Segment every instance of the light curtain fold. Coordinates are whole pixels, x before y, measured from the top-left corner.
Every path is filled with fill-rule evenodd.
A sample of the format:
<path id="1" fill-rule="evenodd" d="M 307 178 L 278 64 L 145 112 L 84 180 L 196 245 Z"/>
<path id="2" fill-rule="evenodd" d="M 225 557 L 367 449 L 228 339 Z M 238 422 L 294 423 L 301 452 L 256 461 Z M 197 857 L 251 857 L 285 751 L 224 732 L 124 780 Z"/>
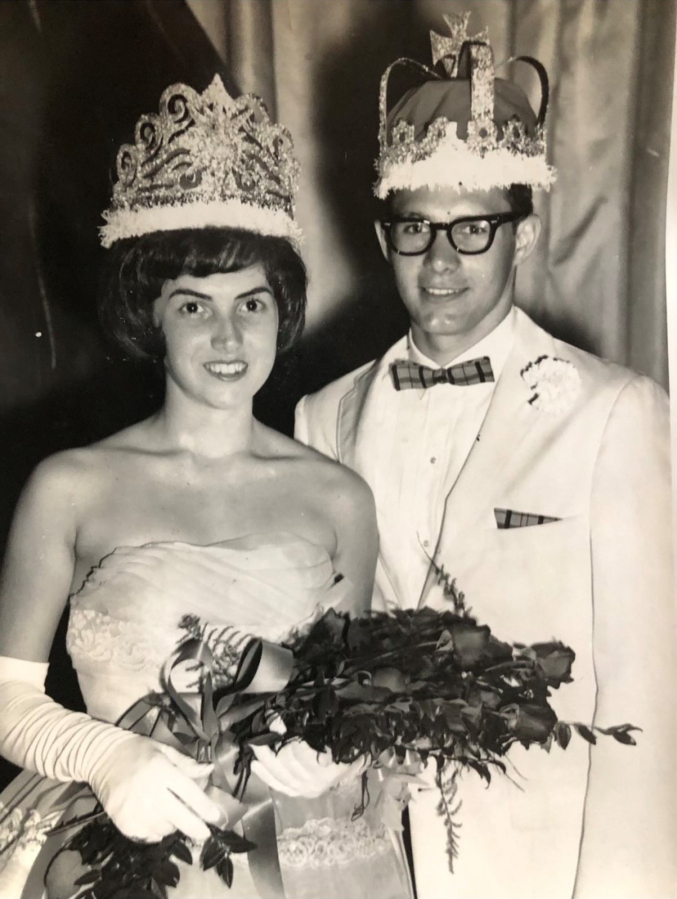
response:
<path id="1" fill-rule="evenodd" d="M 371 227 L 374 207 L 370 196 L 376 141 L 378 80 L 385 66 L 400 54 L 428 61 L 428 28 L 444 31 L 443 14 L 471 10 L 471 30 L 488 27 L 497 63 L 517 54 L 536 56 L 547 66 L 551 82 L 549 117 L 550 160 L 560 173 L 553 191 L 538 198 L 537 207 L 544 221 L 543 235 L 536 253 L 518 273 L 518 302 L 539 322 L 576 345 L 645 372 L 667 386 L 667 351 L 664 260 L 665 213 L 676 6 L 659 0 L 225 0 L 228 64 L 241 89 L 258 91 L 293 132 L 303 167 L 299 217 L 307 236 L 304 250 L 311 277 L 309 337 L 343 356 L 333 371 L 344 370 L 380 351 L 403 321 L 385 265 L 380 259 Z M 526 66 L 513 65 L 513 75 L 538 104 L 538 81 Z M 330 336 L 348 333 L 357 328 L 357 349 L 346 350 Z"/>

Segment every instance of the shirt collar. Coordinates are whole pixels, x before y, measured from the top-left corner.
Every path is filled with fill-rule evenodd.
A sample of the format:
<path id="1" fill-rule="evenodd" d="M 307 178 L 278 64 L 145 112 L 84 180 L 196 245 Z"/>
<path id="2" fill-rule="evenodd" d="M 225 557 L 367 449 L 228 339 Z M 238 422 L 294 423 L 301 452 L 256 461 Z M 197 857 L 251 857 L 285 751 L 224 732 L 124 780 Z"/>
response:
<path id="1" fill-rule="evenodd" d="M 487 335 L 471 347 L 460 354 L 444 367 L 461 363 L 470 359 L 489 356 L 495 380 L 498 381 L 514 341 L 515 331 L 516 310 L 513 305 L 509 312 L 501 322 Z M 407 336 L 407 347 L 409 359 L 413 362 L 435 369 L 442 367 L 438 363 L 426 356 L 416 345 L 411 330 Z"/>

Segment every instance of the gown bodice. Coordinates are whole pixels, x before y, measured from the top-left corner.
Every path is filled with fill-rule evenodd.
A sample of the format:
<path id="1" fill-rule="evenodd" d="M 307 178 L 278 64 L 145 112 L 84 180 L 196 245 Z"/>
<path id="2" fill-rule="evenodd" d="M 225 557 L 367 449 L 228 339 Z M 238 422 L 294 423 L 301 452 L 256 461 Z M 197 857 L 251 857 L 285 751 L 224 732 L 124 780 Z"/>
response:
<path id="1" fill-rule="evenodd" d="M 336 573 L 327 549 L 288 532 L 252 535 L 205 545 L 165 542 L 117 548 L 92 569 L 81 588 L 71 597 L 67 644 L 89 715 L 114 724 L 141 698 L 162 688 L 161 675 L 168 658 L 188 637 L 206 641 L 213 655 L 212 672 L 216 687 L 233 679 L 242 651 L 253 636 L 277 642 L 308 626 L 327 608 L 350 612 L 354 587 Z M 315 799 L 287 798 L 273 793 L 280 865 L 287 899 L 316 899 L 319 877 L 324 899 L 411 899 L 411 886 L 399 835 L 353 814 L 361 796 L 361 781 L 353 778 Z M 36 810 L 29 801 L 18 801 L 28 772 L 23 772 L 10 796 L 0 795 L 0 811 L 4 809 L 5 833 L 0 827 L 0 848 L 8 842 L 16 846 L 14 854 L 0 859 L 0 898 L 8 884 L 12 896 L 33 896 L 34 863 L 45 840 L 49 805 Z M 179 862 L 181 882 L 169 891 L 173 899 L 261 899 L 248 869 L 247 855 L 235 855 L 235 883 L 232 891 L 210 870 Z M 187 665 L 171 678 L 180 691 L 196 689 L 196 671 Z M 37 777 L 37 789 L 47 796 L 60 796 L 63 785 Z M 33 835 L 38 821 L 39 840 Z"/>
<path id="2" fill-rule="evenodd" d="M 148 692 L 160 690 L 160 675 L 165 662 L 180 643 L 190 637 L 201 637 L 213 652 L 216 675 L 225 680 L 232 678 L 241 652 L 253 636 L 279 643 L 293 631 L 310 622 L 322 607 L 348 608 L 351 584 L 337 576 L 326 548 L 286 532 L 251 536 L 204 545 L 175 542 L 151 543 L 135 547 L 120 547 L 111 552 L 90 573 L 79 591 L 71 597 L 67 644 L 89 714 L 102 720 L 117 721 L 130 705 Z"/>

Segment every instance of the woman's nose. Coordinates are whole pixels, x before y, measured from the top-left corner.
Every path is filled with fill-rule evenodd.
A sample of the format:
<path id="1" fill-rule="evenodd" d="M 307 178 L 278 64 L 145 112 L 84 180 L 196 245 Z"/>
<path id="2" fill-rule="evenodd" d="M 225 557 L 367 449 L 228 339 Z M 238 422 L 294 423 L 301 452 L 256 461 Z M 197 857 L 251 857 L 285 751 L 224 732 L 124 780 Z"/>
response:
<path id="1" fill-rule="evenodd" d="M 216 348 L 230 347 L 239 345 L 241 341 L 240 331 L 232 315 L 222 315 L 217 318 L 212 332 L 211 341 L 212 346 Z"/>
<path id="2" fill-rule="evenodd" d="M 437 231 L 434 240 L 426 255 L 426 263 L 436 271 L 456 270 L 461 263 L 458 253 L 451 244 L 445 231 L 441 229 Z"/>

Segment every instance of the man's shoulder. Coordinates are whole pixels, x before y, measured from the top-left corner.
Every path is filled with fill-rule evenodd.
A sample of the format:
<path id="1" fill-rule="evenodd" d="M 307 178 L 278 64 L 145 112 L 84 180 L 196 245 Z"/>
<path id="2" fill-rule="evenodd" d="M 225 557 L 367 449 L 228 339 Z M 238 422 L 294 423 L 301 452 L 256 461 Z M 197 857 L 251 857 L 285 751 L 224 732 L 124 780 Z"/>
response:
<path id="1" fill-rule="evenodd" d="M 378 365 L 379 359 L 367 362 L 326 385 L 318 391 L 307 395 L 305 399 L 310 404 L 318 407 L 323 406 L 331 406 L 340 403 L 341 399 L 355 387 L 361 377 Z"/>
<path id="2" fill-rule="evenodd" d="M 564 361 L 573 365 L 580 377 L 582 389 L 589 394 L 606 394 L 612 397 L 617 396 L 630 386 L 635 395 L 649 395 L 660 401 L 667 401 L 667 395 L 664 389 L 650 377 L 627 367 L 582 349 L 555 337 L 528 317 L 525 312 L 520 315 L 524 328 L 529 330 L 531 336 L 536 338 L 536 343 L 542 351 L 542 356 Z M 535 358 L 529 361 L 536 363 L 540 361 L 539 355 L 535 353 Z"/>

